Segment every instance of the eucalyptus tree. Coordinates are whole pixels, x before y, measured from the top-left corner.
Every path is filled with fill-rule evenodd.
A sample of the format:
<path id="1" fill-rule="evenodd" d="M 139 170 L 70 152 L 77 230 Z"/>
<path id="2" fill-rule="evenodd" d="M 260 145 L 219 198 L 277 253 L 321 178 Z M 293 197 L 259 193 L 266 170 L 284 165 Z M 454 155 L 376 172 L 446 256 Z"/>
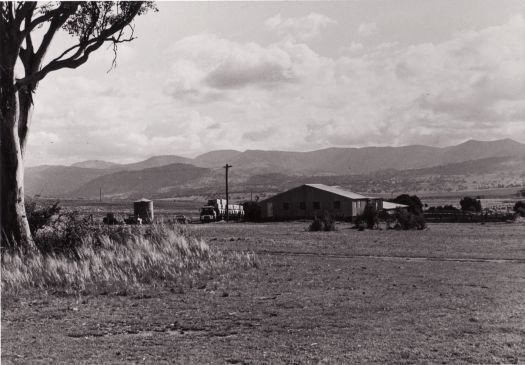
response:
<path id="1" fill-rule="evenodd" d="M 33 107 L 33 96 L 39 83 L 51 73 L 63 69 L 74 69 L 87 62 L 91 54 L 105 45 L 112 46 L 116 58 L 118 44 L 132 41 L 134 37 L 134 18 L 156 9 L 153 2 L 118 2 L 0 2 L 0 201 L 0 228 L 2 247 L 17 247 L 27 251 L 34 249 L 34 245 L 25 211 L 24 200 L 24 160 Z M 67 32 L 72 38 L 71 44 L 50 57 L 48 52 L 58 32 Z"/>

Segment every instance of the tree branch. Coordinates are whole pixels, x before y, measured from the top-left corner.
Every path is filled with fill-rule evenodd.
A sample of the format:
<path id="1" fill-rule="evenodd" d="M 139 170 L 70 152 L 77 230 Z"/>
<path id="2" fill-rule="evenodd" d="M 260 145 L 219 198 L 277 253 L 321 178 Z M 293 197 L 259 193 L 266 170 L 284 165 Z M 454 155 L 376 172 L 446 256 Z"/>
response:
<path id="1" fill-rule="evenodd" d="M 95 33 L 100 14 L 93 10 L 91 21 L 82 32 L 84 36 L 80 39 L 79 43 L 69 48 L 60 55 L 51 61 L 40 70 L 35 70 L 30 74 L 26 74 L 24 78 L 17 79 L 16 85 L 19 89 L 29 84 L 36 84 L 51 72 L 64 68 L 77 68 L 88 60 L 89 55 L 94 51 L 98 49 L 106 42 L 110 42 L 116 44 L 131 41 L 133 39 L 133 27 L 131 27 L 132 31 L 131 37 L 123 38 L 123 29 L 130 25 L 131 22 L 134 18 L 141 10 L 142 3 L 132 3 L 133 7 L 129 9 L 126 16 L 122 16 L 107 28 L 97 31 L 97 35 L 90 38 L 89 35 Z M 74 54 L 64 59 L 64 57 L 74 50 L 76 50 Z"/>

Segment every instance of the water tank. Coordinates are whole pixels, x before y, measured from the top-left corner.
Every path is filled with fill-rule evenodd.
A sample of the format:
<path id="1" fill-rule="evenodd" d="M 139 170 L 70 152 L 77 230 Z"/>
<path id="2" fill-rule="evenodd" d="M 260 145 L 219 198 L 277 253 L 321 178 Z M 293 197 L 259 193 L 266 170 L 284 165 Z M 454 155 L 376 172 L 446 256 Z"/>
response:
<path id="1" fill-rule="evenodd" d="M 153 203 L 153 201 L 143 198 L 134 202 L 134 215 L 136 219 L 139 218 L 141 219 L 143 223 L 152 223 L 154 218 Z"/>

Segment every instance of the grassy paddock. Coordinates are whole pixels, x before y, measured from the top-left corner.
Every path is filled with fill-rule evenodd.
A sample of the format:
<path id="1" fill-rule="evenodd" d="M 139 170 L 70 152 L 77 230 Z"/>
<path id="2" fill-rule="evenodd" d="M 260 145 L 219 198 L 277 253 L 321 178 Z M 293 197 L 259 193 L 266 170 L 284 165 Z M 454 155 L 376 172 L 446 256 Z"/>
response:
<path id="1" fill-rule="evenodd" d="M 94 231 L 83 237 L 74 255 L 38 253 L 26 256 L 20 253 L 3 253 L 1 273 L 2 294 L 14 293 L 28 288 L 58 289 L 73 293 L 78 292 L 93 292 L 111 290 L 124 290 L 149 285 L 179 285 L 186 282 L 192 283 L 207 275 L 219 273 L 230 267 L 257 267 L 257 260 L 254 254 L 242 252 L 222 253 L 209 247 L 205 240 L 178 226 L 156 225 L 149 227 L 137 227 L 110 232 L 106 231 Z"/>

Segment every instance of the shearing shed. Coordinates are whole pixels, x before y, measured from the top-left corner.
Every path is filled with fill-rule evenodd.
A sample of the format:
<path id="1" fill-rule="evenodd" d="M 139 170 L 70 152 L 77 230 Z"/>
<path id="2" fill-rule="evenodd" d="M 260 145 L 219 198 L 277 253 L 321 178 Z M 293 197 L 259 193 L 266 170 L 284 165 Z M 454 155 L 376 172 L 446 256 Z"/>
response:
<path id="1" fill-rule="evenodd" d="M 305 184 L 278 194 L 265 200 L 261 201 L 261 217 L 265 220 L 279 220 L 310 219 L 316 216 L 319 217 L 326 213 L 337 219 L 352 221 L 355 217 L 363 212 L 367 204 L 372 204 L 378 210 L 382 209 L 383 202 L 381 198 L 370 197 L 348 191 L 336 186 L 330 186 L 322 184 Z"/>

